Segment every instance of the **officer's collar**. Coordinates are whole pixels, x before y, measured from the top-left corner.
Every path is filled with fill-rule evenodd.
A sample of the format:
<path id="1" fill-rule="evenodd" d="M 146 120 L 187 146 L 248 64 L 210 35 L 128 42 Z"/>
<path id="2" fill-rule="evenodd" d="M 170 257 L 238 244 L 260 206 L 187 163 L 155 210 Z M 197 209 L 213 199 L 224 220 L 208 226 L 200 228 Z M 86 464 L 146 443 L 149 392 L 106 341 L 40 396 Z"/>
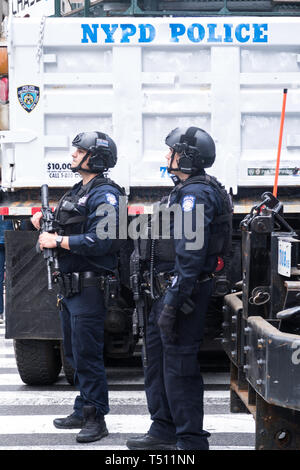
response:
<path id="1" fill-rule="evenodd" d="M 96 173 L 94 177 L 93 175 L 93 178 L 92 178 L 87 182 L 84 184 L 82 179 L 82 187 L 83 189 L 87 188 L 91 183 L 92 185 L 92 181 L 93 183 L 97 177 L 99 177 L 98 173 L 97 175 Z M 103 177 L 102 174 L 101 177 Z"/>

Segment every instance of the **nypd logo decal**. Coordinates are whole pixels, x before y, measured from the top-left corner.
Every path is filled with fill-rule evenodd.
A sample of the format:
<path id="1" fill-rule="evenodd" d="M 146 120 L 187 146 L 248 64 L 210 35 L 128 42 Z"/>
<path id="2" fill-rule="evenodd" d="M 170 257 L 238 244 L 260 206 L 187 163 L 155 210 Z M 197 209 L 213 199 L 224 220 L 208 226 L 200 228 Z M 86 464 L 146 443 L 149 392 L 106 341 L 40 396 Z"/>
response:
<path id="1" fill-rule="evenodd" d="M 188 212 L 193 210 L 195 203 L 195 196 L 191 195 L 188 195 L 184 197 L 182 203 L 182 208 L 184 212 Z"/>
<path id="2" fill-rule="evenodd" d="M 37 106 L 40 96 L 40 88 L 36 86 L 30 85 L 23 85 L 25 86 L 18 87 L 17 90 L 18 98 L 19 102 L 25 111 L 29 113 Z"/>
<path id="3" fill-rule="evenodd" d="M 111 193 L 106 193 L 106 199 L 108 203 L 114 206 L 117 204 L 117 199 L 115 195 Z"/>

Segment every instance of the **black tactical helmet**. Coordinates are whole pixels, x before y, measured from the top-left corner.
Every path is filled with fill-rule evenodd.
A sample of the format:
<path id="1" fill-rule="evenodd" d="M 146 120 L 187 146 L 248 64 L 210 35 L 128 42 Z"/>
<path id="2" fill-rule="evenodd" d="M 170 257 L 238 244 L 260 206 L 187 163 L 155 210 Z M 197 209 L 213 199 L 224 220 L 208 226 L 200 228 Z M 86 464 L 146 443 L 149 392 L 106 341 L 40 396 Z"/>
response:
<path id="1" fill-rule="evenodd" d="M 73 139 L 72 144 L 75 147 L 82 149 L 87 150 L 87 154 L 76 168 L 72 168 L 72 171 L 75 172 L 81 169 L 82 171 L 81 164 L 90 156 L 88 164 L 89 170 L 84 170 L 94 173 L 101 173 L 115 166 L 117 161 L 117 148 L 115 142 L 106 134 L 94 131 L 96 132 L 84 132 L 79 134 Z"/>
<path id="2" fill-rule="evenodd" d="M 215 160 L 215 143 L 211 136 L 204 130 L 197 127 L 191 127 L 187 128 L 177 128 L 171 131 L 166 138 L 165 142 L 167 146 L 174 150 L 173 151 L 171 162 L 171 168 L 175 153 L 179 153 L 180 157 L 178 161 L 178 171 L 188 174 L 196 173 L 200 169 L 211 167 Z"/>

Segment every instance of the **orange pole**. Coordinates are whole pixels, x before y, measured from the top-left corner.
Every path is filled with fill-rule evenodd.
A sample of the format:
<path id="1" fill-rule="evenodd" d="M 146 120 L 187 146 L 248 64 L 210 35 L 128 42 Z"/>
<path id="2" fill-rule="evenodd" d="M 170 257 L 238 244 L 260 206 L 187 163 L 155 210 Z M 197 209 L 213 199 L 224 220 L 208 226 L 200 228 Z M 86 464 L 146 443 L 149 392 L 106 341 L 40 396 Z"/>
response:
<path id="1" fill-rule="evenodd" d="M 287 89 L 283 89 L 283 100 L 281 117 L 280 128 L 279 138 L 277 155 L 277 159 L 275 175 L 275 180 L 273 190 L 273 196 L 277 197 L 278 182 L 279 170 L 280 162 L 280 158 L 282 142 L 283 130 L 285 114 L 286 101 L 287 97 Z"/>

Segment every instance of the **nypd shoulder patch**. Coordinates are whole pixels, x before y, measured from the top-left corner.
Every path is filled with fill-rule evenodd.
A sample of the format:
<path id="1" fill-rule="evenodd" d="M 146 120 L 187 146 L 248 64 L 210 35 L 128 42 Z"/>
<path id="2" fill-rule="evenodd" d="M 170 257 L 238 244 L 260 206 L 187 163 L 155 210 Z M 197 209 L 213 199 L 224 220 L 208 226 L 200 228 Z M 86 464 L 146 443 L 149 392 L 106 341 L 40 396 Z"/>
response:
<path id="1" fill-rule="evenodd" d="M 117 200 L 116 196 L 112 193 L 106 193 L 106 199 L 108 203 L 114 206 L 117 204 Z"/>
<path id="2" fill-rule="evenodd" d="M 187 212 L 192 211 L 195 205 L 195 196 L 191 195 L 185 195 L 182 201 L 182 207 L 183 211 Z"/>

